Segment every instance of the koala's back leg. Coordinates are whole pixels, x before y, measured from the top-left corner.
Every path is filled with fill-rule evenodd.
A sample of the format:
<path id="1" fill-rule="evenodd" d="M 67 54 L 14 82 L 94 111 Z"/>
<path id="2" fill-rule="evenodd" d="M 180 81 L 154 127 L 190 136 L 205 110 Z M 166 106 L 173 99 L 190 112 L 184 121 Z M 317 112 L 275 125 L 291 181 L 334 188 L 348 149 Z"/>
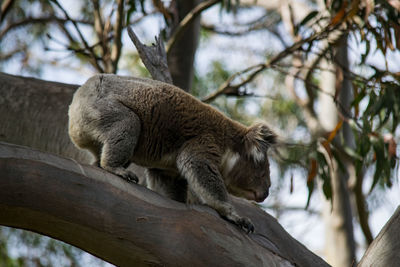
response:
<path id="1" fill-rule="evenodd" d="M 100 158 L 102 146 L 99 142 L 93 141 L 87 146 L 83 148 L 89 150 L 92 155 L 94 159 L 91 163 L 91 165 L 98 167 L 100 167 Z"/>
<path id="2" fill-rule="evenodd" d="M 129 164 L 138 141 L 141 129 L 141 125 L 139 117 L 131 110 L 118 101 L 116 100 L 107 100 L 106 108 L 101 111 L 101 117 L 99 125 L 100 139 L 102 146 L 100 158 L 100 166 L 104 169 L 117 175 L 120 176 L 129 181 L 138 182 L 137 176 L 126 168 Z"/>
<path id="3" fill-rule="evenodd" d="M 180 178 L 178 174 L 174 175 L 170 175 L 163 171 L 158 169 L 150 168 L 152 169 L 146 169 L 146 183 L 148 188 L 162 195 L 180 202 L 186 202 L 187 194 L 187 182 L 184 178 Z"/>

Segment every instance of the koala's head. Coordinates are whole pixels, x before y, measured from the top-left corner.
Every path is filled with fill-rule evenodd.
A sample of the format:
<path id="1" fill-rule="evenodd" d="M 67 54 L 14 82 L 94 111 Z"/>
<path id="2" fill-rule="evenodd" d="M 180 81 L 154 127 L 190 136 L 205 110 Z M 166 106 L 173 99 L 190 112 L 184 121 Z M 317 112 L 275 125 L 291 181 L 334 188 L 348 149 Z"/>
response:
<path id="1" fill-rule="evenodd" d="M 270 147 L 276 143 L 277 136 L 264 124 L 259 123 L 249 127 L 247 132 L 242 141 L 240 148 L 235 152 L 230 151 L 230 152 L 226 154 L 223 160 L 223 174 L 228 191 L 232 194 L 239 197 L 243 197 L 250 200 L 261 202 L 268 196 L 271 183 L 270 179 L 269 160 L 268 162 L 267 152 Z"/>

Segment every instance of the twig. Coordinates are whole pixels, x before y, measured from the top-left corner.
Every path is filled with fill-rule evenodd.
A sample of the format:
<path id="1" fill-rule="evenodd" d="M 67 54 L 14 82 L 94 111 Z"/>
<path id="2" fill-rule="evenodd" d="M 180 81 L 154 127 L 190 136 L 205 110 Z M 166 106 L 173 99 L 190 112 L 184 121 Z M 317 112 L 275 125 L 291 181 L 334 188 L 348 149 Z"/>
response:
<path id="1" fill-rule="evenodd" d="M 209 102 L 213 100 L 217 97 L 223 94 L 227 95 L 231 94 L 239 94 L 238 89 L 255 78 L 255 76 L 266 68 L 266 64 L 257 64 L 259 65 L 252 66 L 242 71 L 236 73 L 230 77 L 213 93 L 208 96 L 205 97 L 201 100 L 204 102 Z M 244 74 L 245 73 L 250 72 L 253 71 L 248 77 L 238 84 L 234 85 L 231 85 L 231 83 L 235 78 L 240 76 Z"/>
<path id="2" fill-rule="evenodd" d="M 57 17 L 54 15 L 49 15 L 51 16 L 43 17 L 28 17 L 12 23 L 8 24 L 0 33 L 0 39 L 1 39 L 10 31 L 16 28 L 30 24 L 35 23 L 46 23 L 54 21 L 54 22 L 58 22 L 65 23 L 73 20 L 69 19 L 65 19 Z M 82 20 L 75 20 L 77 23 L 90 24 L 92 23 L 90 21 Z"/>
<path id="3" fill-rule="evenodd" d="M 209 1 L 202 2 L 198 5 L 191 11 L 182 19 L 177 27 L 172 34 L 167 43 L 165 49 L 167 53 L 169 52 L 171 48 L 180 38 L 187 27 L 197 16 L 201 14 L 201 12 L 217 3 L 221 1 L 222 0 L 207 0 Z"/>
<path id="4" fill-rule="evenodd" d="M 142 44 L 132 29 L 128 26 L 127 28 L 129 36 L 136 47 L 138 51 L 140 57 L 153 78 L 153 79 L 161 81 L 168 83 L 173 84 L 172 78 L 168 68 L 166 52 L 163 43 L 160 32 L 159 38 L 155 37 L 156 43 L 151 46 L 146 46 Z"/>
<path id="5" fill-rule="evenodd" d="M 93 49 L 90 48 L 87 42 L 79 28 L 76 22 L 77 21 L 72 20 L 69 15 L 66 11 L 57 0 L 49 0 L 52 2 L 63 12 L 67 19 L 67 20 L 71 21 L 75 28 L 80 38 L 82 43 L 84 44 L 84 46 L 89 52 L 93 60 L 94 65 L 97 69 L 99 72 L 103 73 L 104 71 L 102 67 L 100 65 L 95 54 Z"/>
<path id="6" fill-rule="evenodd" d="M 219 34 L 231 36 L 239 36 L 249 34 L 254 31 L 262 30 L 266 29 L 270 30 L 268 29 L 279 21 L 276 19 L 268 21 L 265 21 L 265 18 L 262 22 L 258 21 L 256 21 L 252 24 L 250 24 L 244 29 L 237 31 L 221 30 L 219 29 L 214 25 L 209 24 L 201 23 L 201 27 L 206 30 Z"/>
<path id="7" fill-rule="evenodd" d="M 20 47 L 13 50 L 9 52 L 5 53 L 1 53 L 0 56 L 0 61 L 5 61 L 11 58 L 15 55 L 24 51 L 26 51 L 27 47 L 28 46 L 22 46 L 24 47 Z"/>
<path id="8" fill-rule="evenodd" d="M 308 83 L 308 86 L 314 90 L 315 90 L 332 98 L 338 110 L 340 118 L 346 122 L 353 122 L 361 129 L 363 128 L 359 123 L 357 118 L 351 115 L 339 100 L 334 95 L 323 90 L 312 82 L 304 80 L 305 79 L 298 74 L 292 74 L 280 68 L 279 68 L 276 64 L 273 68 L 287 75 L 292 75 L 296 78 L 301 80 L 305 83 Z"/>
<path id="9" fill-rule="evenodd" d="M 213 93 L 203 99 L 204 102 L 209 102 L 217 97 L 226 93 L 227 91 L 238 90 L 238 88 L 251 81 L 261 72 L 277 63 L 279 61 L 298 50 L 300 50 L 305 43 L 309 43 L 323 38 L 328 34 L 338 28 L 338 25 L 331 27 L 327 27 L 324 31 L 315 33 L 308 37 L 298 41 L 291 46 L 285 49 L 278 54 L 272 58 L 266 63 L 262 63 L 248 68 L 242 71 L 236 73 L 231 76 Z M 254 69 L 254 72 L 249 75 L 248 77 L 238 84 L 232 86 L 231 82 L 236 78 Z"/>
<path id="10" fill-rule="evenodd" d="M 153 10 L 150 12 L 146 13 L 146 14 L 135 19 L 126 23 L 128 24 L 125 26 L 130 26 L 134 25 L 138 23 L 144 19 L 149 17 L 150 16 L 156 15 L 159 14 L 155 11 L 157 10 Z"/>
<path id="11" fill-rule="evenodd" d="M 91 57 L 91 55 L 87 52 L 85 51 L 88 49 L 82 48 L 75 48 L 70 45 L 66 44 L 61 41 L 56 39 L 50 35 L 48 33 L 48 38 L 54 42 L 64 47 L 63 49 L 59 49 L 47 48 L 45 49 L 49 51 L 61 52 L 67 50 L 71 51 L 75 53 L 85 55 L 83 56 Z M 100 45 L 102 44 L 101 41 L 98 42 L 90 46 L 90 49 L 94 49 L 95 47 Z M 111 36 L 106 40 L 111 40 L 112 38 L 112 36 Z M 101 60 L 101 58 L 98 58 L 98 60 Z"/>

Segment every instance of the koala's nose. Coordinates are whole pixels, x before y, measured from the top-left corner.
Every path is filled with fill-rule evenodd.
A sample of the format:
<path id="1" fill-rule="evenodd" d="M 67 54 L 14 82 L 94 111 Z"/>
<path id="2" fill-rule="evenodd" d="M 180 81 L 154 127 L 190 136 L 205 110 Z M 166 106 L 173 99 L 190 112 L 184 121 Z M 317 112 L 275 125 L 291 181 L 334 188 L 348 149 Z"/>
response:
<path id="1" fill-rule="evenodd" d="M 267 191 L 261 192 L 260 193 L 262 194 L 257 194 L 257 198 L 256 201 L 258 202 L 262 202 L 268 197 L 269 193 L 269 189 L 265 190 Z"/>

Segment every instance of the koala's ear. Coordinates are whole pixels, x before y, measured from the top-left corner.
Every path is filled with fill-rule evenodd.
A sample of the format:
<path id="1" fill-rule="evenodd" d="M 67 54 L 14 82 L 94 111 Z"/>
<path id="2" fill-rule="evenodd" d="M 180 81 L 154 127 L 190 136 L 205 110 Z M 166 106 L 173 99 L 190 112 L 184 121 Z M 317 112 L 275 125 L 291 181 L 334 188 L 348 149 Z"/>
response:
<path id="1" fill-rule="evenodd" d="M 261 161 L 265 159 L 267 150 L 272 146 L 276 144 L 277 140 L 276 134 L 266 125 L 262 123 L 258 123 L 248 128 L 248 132 L 246 134 L 244 138 L 245 154 L 257 161 Z"/>

